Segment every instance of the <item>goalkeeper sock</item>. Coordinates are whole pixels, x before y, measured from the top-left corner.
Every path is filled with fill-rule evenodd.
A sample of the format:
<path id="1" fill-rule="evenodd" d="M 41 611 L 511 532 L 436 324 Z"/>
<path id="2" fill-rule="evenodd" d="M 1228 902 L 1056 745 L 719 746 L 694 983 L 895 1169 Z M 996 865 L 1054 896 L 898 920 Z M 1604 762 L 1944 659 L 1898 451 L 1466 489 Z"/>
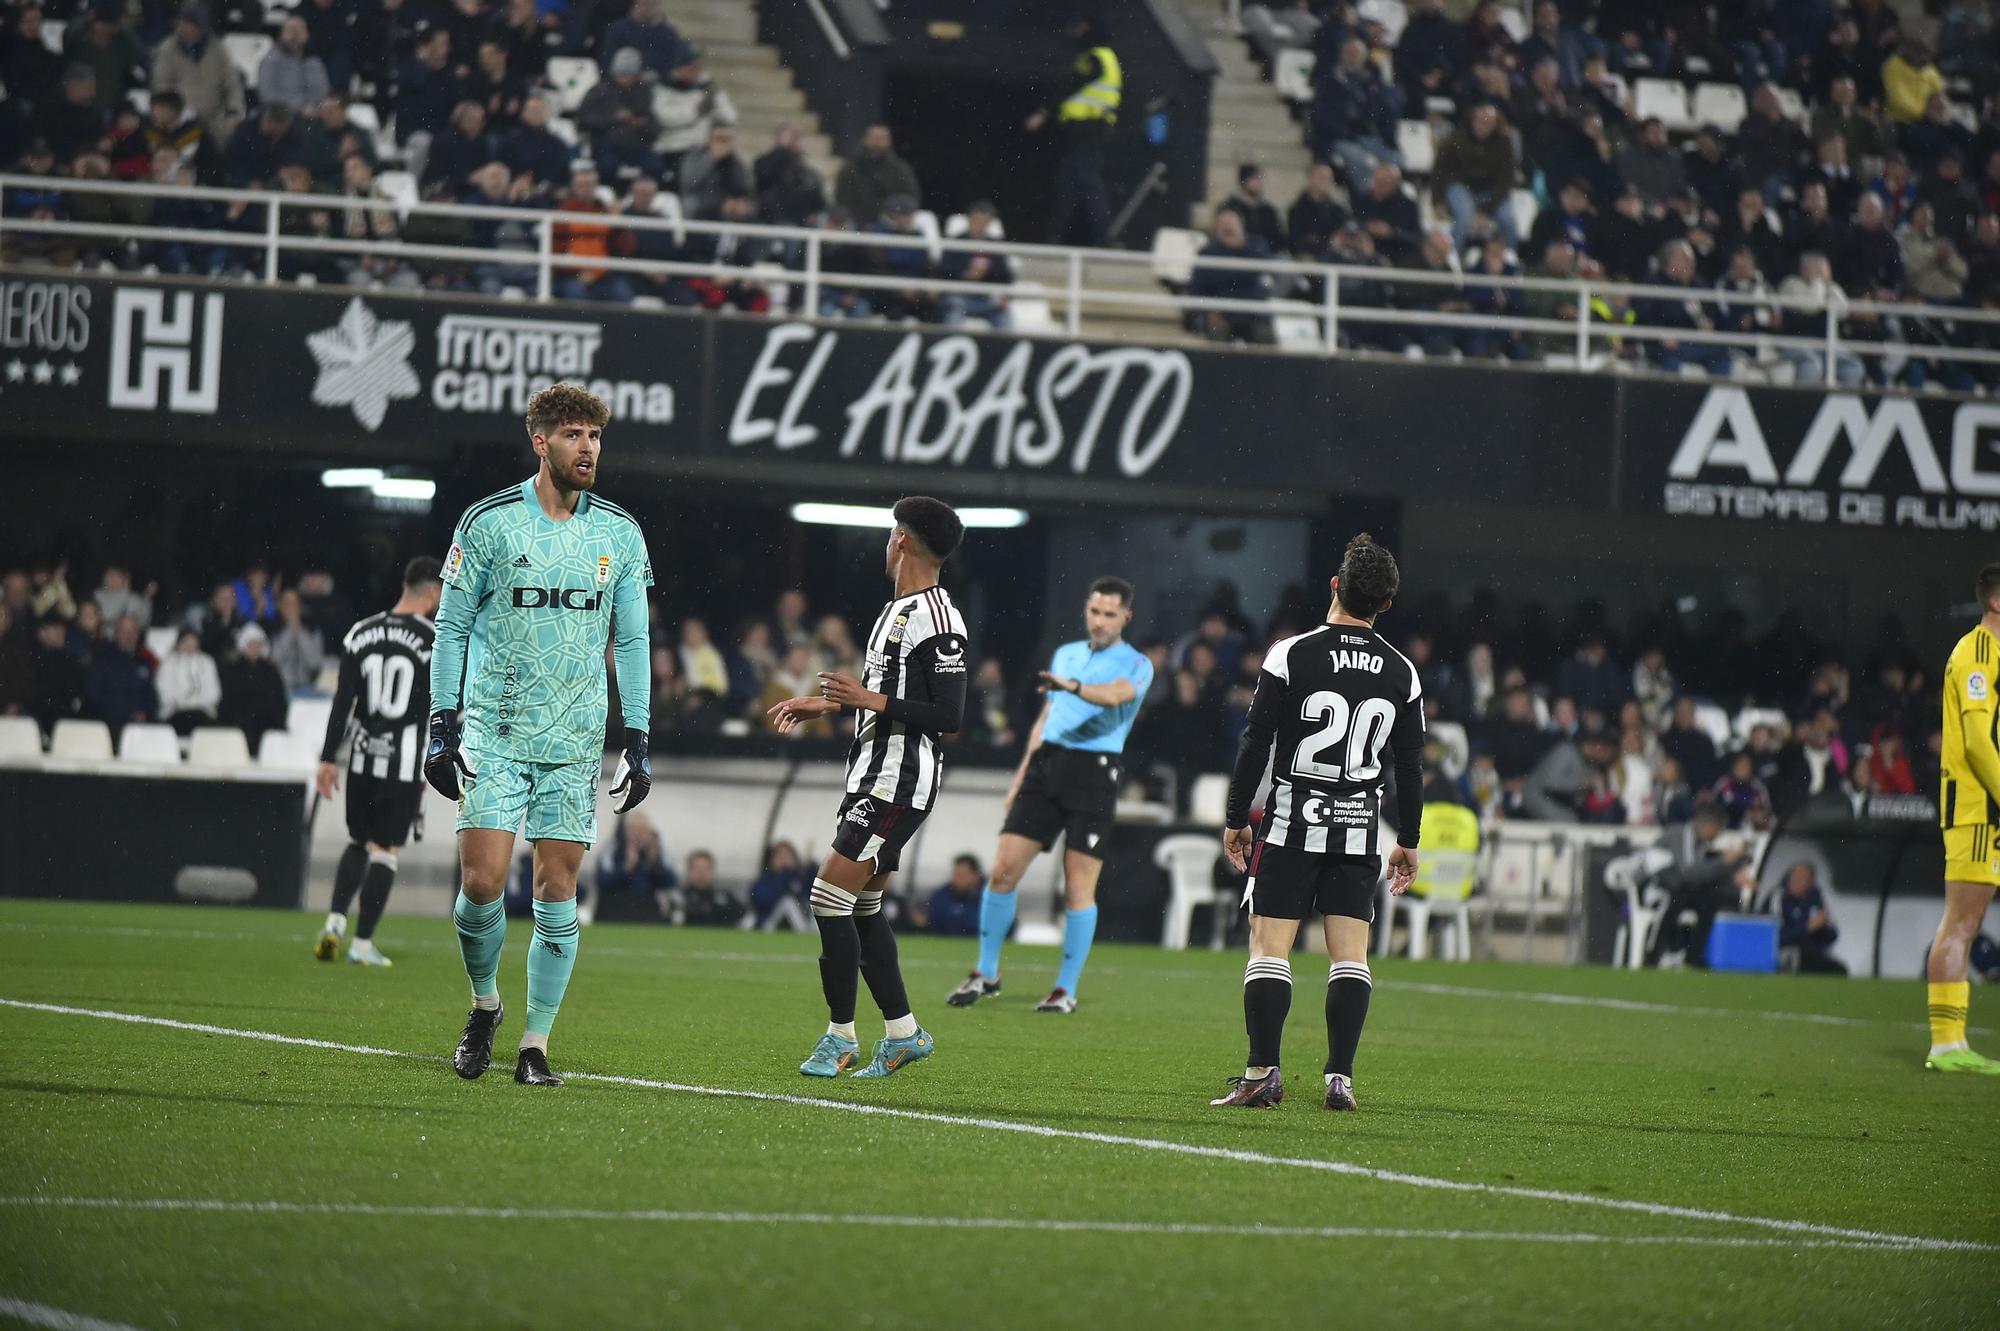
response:
<path id="1" fill-rule="evenodd" d="M 454 905 L 453 916 L 459 939 L 462 956 L 476 1004 L 483 1007 L 490 1005 L 478 1000 L 491 999 L 491 1006 L 497 1006 L 497 971 L 506 933 L 506 920 L 503 901 L 499 899 L 483 904 L 472 902 L 461 890 Z"/>
<path id="2" fill-rule="evenodd" d="M 1000 974 L 1000 957 L 1003 944 L 1014 924 L 1017 911 L 1017 892 L 997 893 L 989 887 L 983 890 L 979 918 L 979 948 L 978 971 L 987 980 L 997 981 Z"/>
<path id="3" fill-rule="evenodd" d="M 1929 1018 L 1932 1040 L 1932 1055 L 1967 1047 L 1966 1032 L 1969 1004 L 1969 981 L 1962 980 L 1955 982 L 1932 982 L 1927 985 Z"/>
<path id="4" fill-rule="evenodd" d="M 369 856 L 365 845 L 355 841 L 346 847 L 337 865 L 330 909 L 332 914 L 344 917 L 348 915 L 354 898 L 362 883 Z"/>
<path id="5" fill-rule="evenodd" d="M 360 893 L 360 910 L 355 932 L 357 939 L 371 940 L 382 915 L 395 877 L 398 861 L 396 853 L 392 851 L 370 851 Z"/>
<path id="6" fill-rule="evenodd" d="M 527 963 L 527 1033 L 546 1036 L 551 1030 L 573 971 L 580 937 L 574 898 L 561 901 L 534 901 L 533 906 L 535 925 Z"/>
<path id="7" fill-rule="evenodd" d="M 1246 1077 L 1261 1077 L 1271 1068 L 1279 1066 L 1282 1034 L 1292 995 L 1292 973 L 1288 959 L 1281 957 L 1251 957 L 1246 966 L 1244 985 L 1244 1008 L 1249 1047 Z M 1252 1071 L 1261 1067 L 1265 1072 Z"/>

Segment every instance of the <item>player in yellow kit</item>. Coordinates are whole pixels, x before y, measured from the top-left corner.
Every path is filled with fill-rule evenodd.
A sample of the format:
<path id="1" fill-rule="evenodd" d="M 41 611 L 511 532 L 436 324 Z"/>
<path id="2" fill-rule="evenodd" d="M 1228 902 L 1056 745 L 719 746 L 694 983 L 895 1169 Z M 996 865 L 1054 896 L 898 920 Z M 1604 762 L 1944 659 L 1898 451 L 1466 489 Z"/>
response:
<path id="1" fill-rule="evenodd" d="M 1927 973 L 1931 1047 L 1926 1068 L 2000 1075 L 2000 1062 L 1972 1052 L 1965 1039 L 1970 988 L 1967 979 L 1967 955 L 2000 880 L 2000 712 L 1995 705 L 1996 674 L 2000 674 L 2000 562 L 1983 567 L 1976 583 L 1982 618 L 1956 645 L 1948 661 L 1943 683 L 1940 815 L 1945 847 L 1946 908 L 1930 950 Z"/>

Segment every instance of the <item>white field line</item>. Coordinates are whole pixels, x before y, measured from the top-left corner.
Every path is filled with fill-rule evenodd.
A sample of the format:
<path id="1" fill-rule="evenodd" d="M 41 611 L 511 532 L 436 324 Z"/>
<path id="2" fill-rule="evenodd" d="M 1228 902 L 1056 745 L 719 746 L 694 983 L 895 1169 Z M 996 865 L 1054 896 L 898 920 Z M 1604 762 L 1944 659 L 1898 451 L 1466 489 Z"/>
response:
<path id="1" fill-rule="evenodd" d="M 1519 991 L 1380 978 L 1377 987 L 1480 1000 L 1499 999 L 1680 1017 L 1743 1018 L 1854 1028 L 1886 1027 L 1894 1029 L 1929 1030 L 1925 1022 L 1859 1018 L 1825 1014 L 1759 1009 L 1738 1009 L 1536 991 Z M 590 955 L 671 963 L 678 960 L 724 963 L 800 965 L 816 961 L 811 955 L 701 949 L 667 951 L 613 945 L 592 945 Z M 78 932 L 135 937 L 175 937 L 206 941 L 226 941 L 292 945 L 290 939 L 275 939 L 269 934 L 115 926 L 66 925 L 0 922 L 0 931 Z M 1195 981 L 1229 978 L 1232 985 L 1238 982 L 1233 973 L 1145 968 L 1147 977 Z M 401 940 L 392 950 L 456 950 L 453 940 L 418 938 Z M 904 958 L 904 968 L 964 970 L 962 963 L 923 958 Z M 1099 966 L 1092 973 L 1100 976 L 1121 974 L 1117 966 Z M 1990 1028 L 1968 1026 L 1972 1034 L 1991 1034 Z"/>
<path id="2" fill-rule="evenodd" d="M 731 1210 L 548 1208 L 224 1200 L 189 1198 L 118 1198 L 23 1195 L 0 1198 L 0 1208 L 76 1209 L 121 1212 L 276 1215 L 280 1216 L 555 1221 L 644 1224 L 856 1226 L 958 1230 L 1323 1240 L 1349 1239 L 1749 1249 L 1907 1251 L 1909 1244 L 1848 1239 L 1697 1235 L 1627 1235 L 1564 1231 L 1518 1232 L 1430 1228 L 1262 1225 L 1008 1217 L 894 1215 L 815 1212 L 766 1212 Z"/>
<path id="3" fill-rule="evenodd" d="M 1548 1189 L 1481 1183 L 1388 1170 L 1324 1158 L 1280 1156 L 1268 1153 L 1058 1127 L 1028 1122 L 967 1116 L 789 1094 L 707 1086 L 620 1075 L 564 1071 L 569 1079 L 721 1098 L 791 1105 L 994 1132 L 1132 1148 L 1182 1156 L 1316 1171 L 1423 1189 L 1499 1196 L 1696 1221 L 1748 1226 L 1790 1234 L 1853 1240 L 1885 1246 L 1934 1251 L 1997 1252 L 2000 1244 L 1917 1236 Z M 434 1055 L 138 1014 L 0 998 L 0 1007 L 156 1027 L 339 1052 L 439 1062 Z"/>
<path id="4" fill-rule="evenodd" d="M 6 1318 L 51 1331 L 139 1331 L 131 1325 L 97 1318 L 0 1294 L 0 1318 Z"/>

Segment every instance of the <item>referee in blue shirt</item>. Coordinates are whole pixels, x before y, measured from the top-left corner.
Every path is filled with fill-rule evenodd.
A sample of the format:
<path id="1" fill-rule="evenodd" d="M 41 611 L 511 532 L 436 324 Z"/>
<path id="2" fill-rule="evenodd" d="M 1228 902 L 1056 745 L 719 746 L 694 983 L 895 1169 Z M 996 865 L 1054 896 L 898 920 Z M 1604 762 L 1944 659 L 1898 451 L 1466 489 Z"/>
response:
<path id="1" fill-rule="evenodd" d="M 1122 751 L 1153 677 L 1151 660 L 1121 639 L 1132 617 L 1133 586 L 1120 577 L 1102 577 L 1092 584 L 1084 612 L 1087 637 L 1058 647 L 1038 687 L 1047 698 L 1007 797 L 1007 814 L 980 913 L 979 967 L 946 998 L 949 1004 L 962 1007 L 1000 991 L 1000 952 L 1017 914 L 1016 888 L 1036 856 L 1065 836 L 1066 908 L 1062 965 L 1053 991 L 1034 1010 L 1067 1014 L 1075 1010 L 1077 985 L 1097 927 L 1096 889 L 1102 865 L 1102 843 L 1114 818 Z"/>

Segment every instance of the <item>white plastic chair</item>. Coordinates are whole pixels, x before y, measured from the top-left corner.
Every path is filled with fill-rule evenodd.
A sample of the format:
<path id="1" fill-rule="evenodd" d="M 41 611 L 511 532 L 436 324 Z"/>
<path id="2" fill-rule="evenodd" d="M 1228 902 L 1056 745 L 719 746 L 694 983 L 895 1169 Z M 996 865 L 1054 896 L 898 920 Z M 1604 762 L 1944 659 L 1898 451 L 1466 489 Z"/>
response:
<path id="1" fill-rule="evenodd" d="M 1155 232 L 1151 253 L 1152 272 L 1159 281 L 1174 285 L 1184 285 L 1191 280 L 1195 259 L 1207 239 L 1202 232 L 1182 228 L 1162 227 Z"/>
<path id="2" fill-rule="evenodd" d="M 1695 710 L 1695 720 L 1698 727 L 1708 734 L 1719 753 L 1726 753 L 1730 751 L 1731 735 L 1730 718 L 1724 709 L 1712 703 L 1697 703 Z"/>
<path id="3" fill-rule="evenodd" d="M 1298 49 L 1286 49 L 1278 54 L 1273 67 L 1273 83 L 1281 97 L 1291 103 L 1310 103 L 1313 99 L 1312 77 L 1315 64 L 1313 51 Z"/>
<path id="4" fill-rule="evenodd" d="M 419 183 L 415 174 L 409 171 L 382 171 L 377 177 L 377 185 L 383 197 L 387 200 L 401 213 L 406 213 L 420 201 Z"/>
<path id="5" fill-rule="evenodd" d="M 110 729 L 101 721 L 78 719 L 64 719 L 57 722 L 52 735 L 49 751 L 49 758 L 82 761 L 109 761 L 114 757 Z"/>
<path id="6" fill-rule="evenodd" d="M 918 209 L 913 215 L 913 223 L 917 232 L 924 240 L 929 260 L 934 265 L 942 262 L 943 252 L 941 246 L 942 230 L 939 219 L 934 211 L 927 209 Z"/>
<path id="7" fill-rule="evenodd" d="M 326 697 L 295 697 L 289 702 L 285 729 L 294 735 L 307 737 L 308 742 L 316 742 L 319 737 L 324 735 L 331 714 L 332 704 L 331 699 Z"/>
<path id="8" fill-rule="evenodd" d="M 1426 850 L 1421 851 L 1423 877 L 1432 890 L 1427 896 L 1409 892 L 1399 896 L 1390 892 L 1386 875 L 1378 888 L 1381 900 L 1379 932 L 1376 939 L 1377 955 L 1387 955 L 1398 916 L 1406 918 L 1408 925 L 1407 956 L 1416 961 L 1428 956 L 1429 928 L 1433 915 L 1448 920 L 1451 925 L 1440 960 L 1470 961 L 1472 956 L 1471 907 L 1470 885 L 1476 877 L 1479 854 L 1475 851 Z M 1394 839 L 1385 832 L 1385 841 Z"/>
<path id="9" fill-rule="evenodd" d="M 118 739 L 117 755 L 120 762 L 179 765 L 181 758 L 178 735 L 171 725 L 151 723 L 134 723 L 126 726 Z"/>
<path id="10" fill-rule="evenodd" d="M 1163 838 L 1154 849 L 1154 864 L 1169 873 L 1170 888 L 1162 935 L 1162 948 L 1184 951 L 1188 946 L 1193 912 L 1198 906 L 1209 905 L 1215 908 L 1211 947 L 1219 951 L 1226 928 L 1225 905 L 1233 898 L 1230 890 L 1214 885 L 1214 865 L 1220 853 L 1219 841 L 1213 837 L 1188 833 Z"/>
<path id="11" fill-rule="evenodd" d="M 1407 23 L 1408 16 L 1406 6 L 1402 0 L 1362 0 L 1357 9 L 1361 18 L 1382 24 L 1387 41 L 1393 46 L 1398 40 Z"/>
<path id="12" fill-rule="evenodd" d="M 1685 86 L 1673 79 L 1642 78 L 1634 82 L 1635 116 L 1640 121 L 1653 118 L 1658 118 L 1669 131 L 1683 131 L 1692 127 Z"/>
<path id="13" fill-rule="evenodd" d="M 39 728 L 33 719 L 20 716 L 0 716 L 0 765 L 23 765 L 38 764 L 42 756 L 42 744 Z"/>
<path id="14" fill-rule="evenodd" d="M 1417 176 L 1429 175 L 1435 162 L 1436 141 L 1434 128 L 1428 120 L 1403 120 L 1398 123 L 1397 147 L 1404 159 L 1404 170 L 1406 174 Z"/>
<path id="15" fill-rule="evenodd" d="M 559 108 L 565 113 L 574 112 L 581 104 L 585 96 L 599 80 L 600 74 L 597 62 L 585 57 L 554 57 L 549 60 L 547 68 L 547 80 L 556 95 Z"/>
<path id="16" fill-rule="evenodd" d="M 557 115 L 549 118 L 546 124 L 547 130 L 572 150 L 577 147 L 580 139 L 579 132 L 573 120 L 565 116 Z"/>
<path id="17" fill-rule="evenodd" d="M 292 770 L 309 769 L 316 765 L 317 756 L 313 751 L 311 738 L 286 730 L 265 731 L 260 740 L 256 756 L 257 765 L 265 767 Z"/>
<path id="18" fill-rule="evenodd" d="M 275 44 L 271 36 L 261 33 L 228 33 L 222 39 L 225 51 L 241 73 L 246 84 L 255 88 L 260 64 Z"/>
<path id="19" fill-rule="evenodd" d="M 1786 119 L 1796 122 L 1803 121 L 1807 115 L 1807 108 L 1803 97 L 1796 89 L 1780 86 L 1777 91 L 1781 111 Z"/>
<path id="20" fill-rule="evenodd" d="M 1319 321 L 1312 316 L 1295 314 L 1279 314 L 1272 317 L 1272 325 L 1276 345 L 1283 350 L 1313 353 L 1324 352 L 1325 341 L 1321 333 Z"/>
<path id="21" fill-rule="evenodd" d="M 1715 126 L 1725 134 L 1734 135 L 1748 114 L 1748 105 L 1742 89 L 1733 84 L 1705 82 L 1696 87 L 1692 104 L 1692 116 L 1698 124 Z"/>
<path id="22" fill-rule="evenodd" d="M 1630 969 L 1641 969 L 1666 913 L 1665 894 L 1648 894 L 1645 884 L 1674 864 L 1672 853 L 1655 845 L 1612 860 L 1605 868 L 1605 888 L 1626 897 L 1626 917 L 1617 930 L 1613 947 L 1614 963 Z"/>
<path id="23" fill-rule="evenodd" d="M 1219 829 L 1225 824 L 1230 779 L 1227 775 L 1210 773 L 1197 776 L 1191 784 L 1189 799 L 1189 819 L 1194 822 Z"/>
<path id="24" fill-rule="evenodd" d="M 1011 287 L 1008 296 L 1012 327 L 1017 332 L 1029 333 L 1058 331 L 1061 326 L 1054 317 L 1052 304 L 1042 283 L 1022 281 Z"/>
<path id="25" fill-rule="evenodd" d="M 1781 710 L 1769 708 L 1744 708 L 1733 720 L 1733 742 L 1738 748 L 1748 744 L 1751 730 L 1759 725 L 1767 725 L 1782 732 L 1788 728 L 1788 719 Z"/>
<path id="26" fill-rule="evenodd" d="M 1441 767 L 1447 775 L 1454 778 L 1463 774 L 1469 767 L 1469 737 L 1465 726 L 1458 722 L 1440 721 L 1430 724 L 1429 736 L 1438 741 L 1443 749 L 1444 755 Z"/>
<path id="27" fill-rule="evenodd" d="M 164 660 L 173 649 L 180 630 L 174 627 L 153 627 L 145 629 L 145 641 L 148 648 L 156 658 Z"/>
<path id="28" fill-rule="evenodd" d="M 1502 27 L 1516 44 L 1525 41 L 1531 30 L 1527 18 L 1519 8 L 1503 8 L 1498 13 Z"/>
<path id="29" fill-rule="evenodd" d="M 944 233 L 946 238 L 964 238 L 970 234 L 969 217 L 964 213 L 955 213 L 945 220 Z M 990 240 L 1005 240 L 1004 224 L 998 216 L 992 218 Z"/>
<path id="30" fill-rule="evenodd" d="M 59 55 L 63 53 L 63 41 L 67 26 L 67 21 L 58 19 L 44 19 L 42 26 L 42 40 L 47 49 Z"/>
<path id="31" fill-rule="evenodd" d="M 251 765 L 251 756 L 244 732 L 234 727 L 218 726 L 196 727 L 191 736 L 187 761 L 190 766 L 212 768 L 243 767 Z"/>
<path id="32" fill-rule="evenodd" d="M 1525 238 L 1531 234 L 1540 209 L 1539 201 L 1533 191 L 1526 189 L 1516 189 L 1510 192 L 1509 201 L 1517 236 Z"/>

